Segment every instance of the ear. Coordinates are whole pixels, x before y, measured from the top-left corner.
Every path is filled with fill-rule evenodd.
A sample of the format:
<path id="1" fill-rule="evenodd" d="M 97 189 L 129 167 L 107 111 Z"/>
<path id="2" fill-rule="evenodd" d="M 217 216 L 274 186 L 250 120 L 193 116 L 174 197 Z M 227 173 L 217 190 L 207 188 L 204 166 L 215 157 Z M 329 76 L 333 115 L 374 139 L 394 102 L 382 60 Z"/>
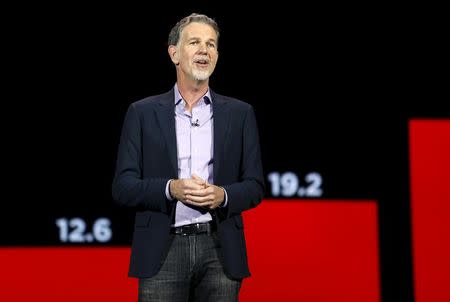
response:
<path id="1" fill-rule="evenodd" d="M 171 59 L 174 64 L 177 65 L 179 64 L 179 59 L 178 50 L 176 46 L 174 45 L 170 45 L 168 48 L 168 52 Z"/>

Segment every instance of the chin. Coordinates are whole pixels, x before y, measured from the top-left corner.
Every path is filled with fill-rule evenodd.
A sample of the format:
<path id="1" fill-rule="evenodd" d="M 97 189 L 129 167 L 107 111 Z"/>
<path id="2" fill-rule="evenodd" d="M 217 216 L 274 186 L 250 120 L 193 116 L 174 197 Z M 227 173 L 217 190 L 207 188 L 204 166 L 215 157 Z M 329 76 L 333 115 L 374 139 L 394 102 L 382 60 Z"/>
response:
<path id="1" fill-rule="evenodd" d="M 193 77 L 195 80 L 202 81 L 209 79 L 210 75 L 211 77 L 212 72 L 206 71 L 208 72 L 198 72 L 198 71 L 193 73 Z"/>

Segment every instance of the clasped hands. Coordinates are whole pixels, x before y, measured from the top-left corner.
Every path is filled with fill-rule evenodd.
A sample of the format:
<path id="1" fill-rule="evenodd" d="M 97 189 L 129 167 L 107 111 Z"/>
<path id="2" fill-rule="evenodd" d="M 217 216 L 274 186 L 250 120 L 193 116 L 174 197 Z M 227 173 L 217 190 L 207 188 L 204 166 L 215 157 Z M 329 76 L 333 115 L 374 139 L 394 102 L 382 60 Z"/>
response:
<path id="1" fill-rule="evenodd" d="M 223 188 L 209 183 L 193 173 L 191 178 L 177 179 L 171 181 L 169 185 L 170 194 L 174 198 L 186 204 L 209 209 L 215 209 L 223 203 L 225 198 L 225 193 Z"/>

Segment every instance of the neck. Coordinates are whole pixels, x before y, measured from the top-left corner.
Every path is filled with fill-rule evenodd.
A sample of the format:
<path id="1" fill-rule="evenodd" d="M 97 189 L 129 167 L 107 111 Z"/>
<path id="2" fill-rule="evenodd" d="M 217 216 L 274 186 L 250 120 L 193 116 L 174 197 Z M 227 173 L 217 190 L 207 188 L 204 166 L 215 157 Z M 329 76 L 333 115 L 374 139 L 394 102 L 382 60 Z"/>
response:
<path id="1" fill-rule="evenodd" d="M 192 108 L 199 100 L 208 90 L 208 80 L 202 81 L 183 81 L 177 80 L 177 86 L 180 93 L 183 98 L 187 103 L 187 107 L 190 111 Z"/>

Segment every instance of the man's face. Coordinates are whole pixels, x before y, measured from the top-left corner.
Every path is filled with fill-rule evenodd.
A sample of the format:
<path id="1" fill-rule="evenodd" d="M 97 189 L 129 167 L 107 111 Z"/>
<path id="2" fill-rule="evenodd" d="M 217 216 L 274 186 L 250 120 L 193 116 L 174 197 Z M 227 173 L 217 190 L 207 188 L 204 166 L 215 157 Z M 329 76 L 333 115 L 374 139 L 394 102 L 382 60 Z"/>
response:
<path id="1" fill-rule="evenodd" d="M 214 71 L 218 59 L 217 42 L 217 35 L 214 29 L 209 25 L 202 23 L 193 22 L 186 26 L 181 33 L 180 39 L 178 45 L 172 49 L 173 53 L 171 56 L 172 60 L 175 64 L 179 63 L 178 67 L 181 73 L 185 76 L 194 80 L 203 81 L 208 79 Z"/>

